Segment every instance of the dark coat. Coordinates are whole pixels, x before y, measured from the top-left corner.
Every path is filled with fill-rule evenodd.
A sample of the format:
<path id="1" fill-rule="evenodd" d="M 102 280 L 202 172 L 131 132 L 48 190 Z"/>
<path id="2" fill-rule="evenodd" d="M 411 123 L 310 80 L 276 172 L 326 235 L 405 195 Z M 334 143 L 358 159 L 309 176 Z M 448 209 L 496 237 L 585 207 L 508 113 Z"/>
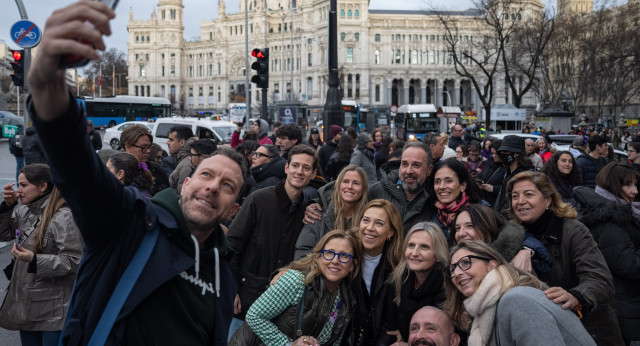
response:
<path id="1" fill-rule="evenodd" d="M 318 154 L 320 166 L 326 176 L 326 174 L 325 169 L 326 171 L 327 167 L 329 160 L 336 149 L 337 147 L 337 143 L 333 143 L 332 141 L 327 141 L 325 145 L 324 145 L 318 150 Z"/>
<path id="2" fill-rule="evenodd" d="M 408 233 L 411 227 L 417 223 L 423 221 L 431 221 L 436 212 L 433 201 L 431 200 L 426 188 L 417 195 L 412 201 L 408 201 L 405 193 L 399 181 L 399 170 L 400 160 L 395 161 L 390 161 L 384 164 L 381 168 L 382 177 L 380 181 L 374 184 L 369 186 L 368 197 L 369 201 L 380 198 L 392 202 L 402 218 L 404 234 Z"/>
<path id="3" fill-rule="evenodd" d="M 539 225 L 541 229 L 533 229 L 525 224 L 525 229 L 533 234 L 547 247 L 553 258 L 553 265 L 550 271 L 543 273 L 539 273 L 539 279 L 552 287 L 561 287 L 576 297 L 582 305 L 584 316 L 581 320 L 586 329 L 594 338 L 598 345 L 622 345 L 623 342 L 617 320 L 611 305 L 614 294 L 612 277 L 604 258 L 588 228 L 576 219 L 566 218 L 558 218 L 552 215 L 550 223 Z"/>
<path id="4" fill-rule="evenodd" d="M 576 163 L 578 167 L 581 171 L 583 179 L 583 186 L 589 187 L 595 190 L 596 182 L 596 177 L 600 170 L 595 167 L 597 162 L 601 170 L 605 165 L 606 165 L 607 161 L 603 156 L 598 159 L 593 159 L 589 154 L 583 154 L 576 159 Z"/>
<path id="5" fill-rule="evenodd" d="M 395 285 L 388 284 L 387 294 L 385 298 L 382 326 L 378 335 L 377 346 L 387 346 L 393 344 L 398 339 L 393 335 L 387 335 L 387 331 L 399 330 L 402 336 L 403 341 L 407 342 L 409 335 L 409 327 L 412 316 L 416 311 L 425 306 L 432 306 L 440 308 L 446 297 L 444 285 L 444 278 L 442 272 L 443 267 L 437 262 L 428 277 L 418 288 L 414 288 L 415 280 L 415 276 L 414 272 L 409 271 L 408 276 L 402 285 L 400 306 L 393 301 L 396 296 Z"/>
<path id="6" fill-rule="evenodd" d="M 330 181 L 336 180 L 342 169 L 350 164 L 350 160 L 346 161 L 339 160 L 338 153 L 334 152 L 330 157 L 324 171 L 326 179 Z"/>
<path id="7" fill-rule="evenodd" d="M 493 191 L 489 192 L 485 190 L 482 190 L 482 199 L 489 203 L 492 207 L 494 205 L 497 199 L 498 194 L 500 190 L 506 170 L 505 166 L 502 163 L 498 162 L 491 161 L 491 163 L 486 165 L 484 170 L 477 177 L 485 183 L 493 186 Z"/>
<path id="8" fill-rule="evenodd" d="M 21 141 L 23 150 L 24 164 L 27 165 L 35 163 L 47 163 L 42 145 L 41 145 L 39 137 L 34 127 L 29 127 L 25 130 L 25 134 Z M 85 131 L 86 134 L 86 128 Z"/>
<path id="9" fill-rule="evenodd" d="M 241 302 L 242 312 L 238 317 L 244 318 L 245 314 L 253 303 L 268 287 L 270 276 L 276 269 L 286 266 L 293 260 L 295 243 L 303 226 L 303 219 L 306 205 L 303 196 L 294 204 L 285 192 L 284 180 L 274 186 L 264 188 L 253 193 L 247 197 L 229 229 L 227 237 L 235 253 L 232 262 L 232 266 L 239 271 L 242 277 L 239 292 Z"/>
<path id="10" fill-rule="evenodd" d="M 286 160 L 285 160 L 280 157 L 276 157 L 270 161 L 261 165 L 255 166 L 250 169 L 252 175 L 255 180 L 255 183 L 251 191 L 252 192 L 260 189 L 265 187 L 274 186 L 283 179 L 286 178 L 285 169 Z"/>
<path id="11" fill-rule="evenodd" d="M 594 190 L 583 187 L 577 187 L 574 191 L 576 198 L 580 205 L 580 220 L 589 228 L 603 255 L 613 276 L 613 281 L 616 293 L 613 301 L 613 305 L 623 336 L 628 340 L 640 340 L 640 228 L 633 216 L 630 205 L 617 205 L 597 194 Z"/>
<path id="12" fill-rule="evenodd" d="M 384 309 L 384 300 L 391 287 L 385 283 L 392 273 L 393 269 L 390 264 L 386 263 L 385 254 L 387 250 L 386 248 L 379 263 L 374 272 L 371 285 L 371 295 L 368 291 L 361 271 L 356 277 L 353 286 L 354 294 L 356 302 L 356 310 L 351 331 L 351 345 L 374 345 L 379 335 L 382 324 Z"/>
<path id="13" fill-rule="evenodd" d="M 466 144 L 461 137 L 450 136 L 448 144 L 449 148 L 450 148 L 454 150 L 460 145 L 466 145 Z"/>
<path id="14" fill-rule="evenodd" d="M 54 120 L 41 123 L 31 103 L 28 99 L 29 110 L 51 163 L 54 181 L 71 209 L 85 244 L 84 253 L 77 276 L 70 307 L 74 311 L 65 322 L 62 339 L 65 345 L 86 345 L 105 307 L 122 275 L 146 233 L 157 228 L 160 233 L 152 253 L 121 310 L 106 345 L 127 344 L 126 335 L 132 331 L 126 328 L 136 314 L 149 307 L 144 305 L 145 301 L 162 293 L 170 281 L 178 279 L 180 273 L 194 268 L 195 260 L 193 242 L 182 217 L 178 218 L 164 206 L 141 196 L 135 188 L 122 186 L 100 161 L 90 144 L 86 132 L 87 125 L 75 101 L 69 103 L 68 113 Z M 192 341 L 194 336 L 186 331 L 202 326 L 204 322 L 213 322 L 208 329 L 209 345 L 225 345 L 232 316 L 233 301 L 237 287 L 235 275 L 227 261 L 231 254 L 222 230 L 218 228 L 211 235 L 203 252 L 213 252 L 214 247 L 218 249 L 220 259 L 199 263 L 202 268 L 218 268 L 220 296 L 208 295 L 215 303 L 208 321 L 202 320 L 191 314 L 194 306 L 185 307 L 182 311 L 171 310 L 172 325 L 170 329 L 172 334 L 163 342 L 174 344 L 184 343 L 186 338 Z M 166 191 L 173 195 L 174 212 L 179 209 L 177 198 L 170 189 Z M 159 321 L 153 321 L 158 328 L 169 328 Z M 200 299 L 185 292 L 185 297 Z"/>
<path id="15" fill-rule="evenodd" d="M 92 130 L 88 135 L 93 148 L 95 151 L 102 149 L 102 139 L 100 135 L 96 130 Z"/>

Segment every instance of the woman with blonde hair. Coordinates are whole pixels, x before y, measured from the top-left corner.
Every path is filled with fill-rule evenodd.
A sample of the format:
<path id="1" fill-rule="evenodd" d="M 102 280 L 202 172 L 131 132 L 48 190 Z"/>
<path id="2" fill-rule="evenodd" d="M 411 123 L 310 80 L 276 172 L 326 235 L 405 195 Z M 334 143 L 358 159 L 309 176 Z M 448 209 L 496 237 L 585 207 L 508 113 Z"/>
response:
<path id="1" fill-rule="evenodd" d="M 523 225 L 526 231 L 542 242 L 552 255 L 553 263 L 549 271 L 537 273 L 539 279 L 551 287 L 545 291 L 547 297 L 557 303 L 562 304 L 563 309 L 571 310 L 582 317 L 581 321 L 598 345 L 619 345 L 624 344 L 616 318 L 611 305 L 614 291 L 611 273 L 602 254 L 588 228 L 576 219 L 578 213 L 571 205 L 564 202 L 549 178 L 544 173 L 527 171 L 517 174 L 508 182 L 506 195 L 509 206 L 509 213 L 513 220 Z M 532 258 L 536 254 L 531 250 Z"/>
<path id="2" fill-rule="evenodd" d="M 255 301 L 247 312 L 246 321 L 230 340 L 229 345 L 245 346 L 250 345 L 340 345 L 343 335 L 353 316 L 355 304 L 350 286 L 352 280 L 360 269 L 361 257 L 361 244 L 356 237 L 341 230 L 333 230 L 325 235 L 314 248 L 313 252 L 280 270 L 285 273 Z"/>
<path id="3" fill-rule="evenodd" d="M 387 290 L 383 315 L 382 325 L 378 338 L 378 344 L 389 345 L 397 341 L 407 342 L 409 335 L 409 326 L 413 315 L 416 311 L 425 306 L 440 307 L 445 298 L 445 294 L 442 271 L 446 267 L 448 259 L 448 247 L 446 238 L 438 225 L 431 222 L 420 222 L 412 227 L 405 238 L 403 245 L 403 256 L 387 283 L 391 288 Z"/>
<path id="4" fill-rule="evenodd" d="M 306 224 L 301 231 L 295 246 L 295 251 L 294 258 L 297 259 L 301 258 L 314 248 L 319 239 L 332 230 L 337 229 L 347 231 L 353 226 L 353 220 L 357 218 L 363 211 L 366 204 L 366 199 L 368 188 L 368 182 L 367 175 L 362 168 L 354 165 L 349 165 L 340 172 L 334 186 L 330 205 L 322 216 L 321 220 L 314 223 Z"/>
<path id="5" fill-rule="evenodd" d="M 354 292 L 357 304 L 355 316 L 353 320 L 353 345 L 369 345 L 375 343 L 380 332 L 383 316 L 383 304 L 386 291 L 391 287 L 385 284 L 399 263 L 402 257 L 403 231 L 402 220 L 398 212 L 391 202 L 383 199 L 375 199 L 367 204 L 361 217 L 357 231 L 363 247 L 363 257 L 361 269 L 354 283 Z"/>
<path id="6" fill-rule="evenodd" d="M 496 251 L 488 244 L 476 241 L 463 241 L 451 249 L 449 264 L 445 270 L 445 282 L 447 299 L 445 305 L 445 310 L 460 329 L 469 330 L 468 346 L 500 345 L 595 345 L 593 340 L 580 323 L 577 316 L 561 307 L 559 303 L 548 300 L 543 291 L 545 285 L 532 275 L 518 270 L 512 266 Z M 469 317 L 473 318 L 470 329 L 468 329 Z"/>
<path id="7" fill-rule="evenodd" d="M 0 241 L 14 241 L 11 253 L 16 261 L 12 269 L 4 269 L 10 280 L 6 295 L 0 311 L 0 327 L 11 330 L 19 330 L 22 345 L 57 345 L 65 320 L 75 277 L 82 254 L 83 242 L 70 210 L 58 189 L 53 185 L 50 167 L 44 164 L 32 164 L 23 167 L 19 176 L 17 192 L 13 190 L 13 184 L 7 184 L 4 188 L 4 201 L 0 205 Z"/>

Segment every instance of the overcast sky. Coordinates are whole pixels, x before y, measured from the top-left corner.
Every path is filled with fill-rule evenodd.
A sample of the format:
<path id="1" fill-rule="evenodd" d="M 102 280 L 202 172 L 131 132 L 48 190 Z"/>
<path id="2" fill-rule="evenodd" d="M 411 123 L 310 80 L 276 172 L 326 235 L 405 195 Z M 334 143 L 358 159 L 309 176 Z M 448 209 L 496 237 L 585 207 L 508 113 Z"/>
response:
<path id="1" fill-rule="evenodd" d="M 129 9 L 133 8 L 134 18 L 140 20 L 149 19 L 157 4 L 157 0 L 120 0 L 116 13 L 116 17 L 112 23 L 113 35 L 105 40 L 108 47 L 114 47 L 126 52 L 126 44 L 128 36 L 126 28 L 129 16 Z M 200 34 L 199 27 L 203 19 L 209 20 L 217 18 L 217 0 L 183 0 L 185 21 L 184 37 L 189 41 Z M 473 7 L 472 0 L 371 0 L 370 9 L 408 9 L 423 10 L 435 7 L 452 10 L 462 10 Z M 29 19 L 37 24 L 43 30 L 47 18 L 55 9 L 63 7 L 75 2 L 71 0 L 23 0 Z M 12 25 L 21 18 L 14 0 L 5 0 L 5 5 L 0 13 L 0 39 L 7 43 L 11 48 L 18 48 L 11 38 L 9 31 Z M 243 0 L 226 0 L 227 13 L 239 13 L 238 1 Z M 544 3 L 555 5 L 556 0 L 543 0 Z"/>

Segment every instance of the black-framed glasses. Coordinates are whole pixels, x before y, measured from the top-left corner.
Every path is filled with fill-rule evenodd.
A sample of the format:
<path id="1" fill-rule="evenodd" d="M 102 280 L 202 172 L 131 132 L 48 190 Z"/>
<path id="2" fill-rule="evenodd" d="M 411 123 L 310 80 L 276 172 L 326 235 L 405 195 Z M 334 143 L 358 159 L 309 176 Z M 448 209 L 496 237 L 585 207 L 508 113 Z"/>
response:
<path id="1" fill-rule="evenodd" d="M 190 153 L 190 156 L 193 157 L 199 157 L 203 155 L 203 154 L 194 153 Z"/>
<path id="2" fill-rule="evenodd" d="M 145 151 L 150 150 L 151 146 L 152 145 L 149 145 L 139 146 L 134 144 L 131 146 L 138 148 L 142 150 L 142 152 L 147 152 Z"/>
<path id="3" fill-rule="evenodd" d="M 353 257 L 353 255 L 344 252 L 338 253 L 335 252 L 331 250 L 321 250 L 324 259 L 328 261 L 332 261 L 335 257 L 337 254 L 339 262 L 342 263 L 346 264 L 350 262 Z"/>
<path id="4" fill-rule="evenodd" d="M 472 255 L 461 257 L 458 262 L 452 264 L 445 268 L 444 269 L 445 273 L 448 277 L 452 277 L 452 276 L 457 266 L 459 268 L 463 271 L 466 271 L 471 268 L 472 264 L 471 259 L 479 259 L 488 262 L 492 260 L 488 258 L 480 256 Z"/>
<path id="5" fill-rule="evenodd" d="M 271 157 L 267 154 L 261 153 L 262 152 L 252 151 L 252 155 L 258 157 L 256 158 L 265 157 L 269 158 Z"/>

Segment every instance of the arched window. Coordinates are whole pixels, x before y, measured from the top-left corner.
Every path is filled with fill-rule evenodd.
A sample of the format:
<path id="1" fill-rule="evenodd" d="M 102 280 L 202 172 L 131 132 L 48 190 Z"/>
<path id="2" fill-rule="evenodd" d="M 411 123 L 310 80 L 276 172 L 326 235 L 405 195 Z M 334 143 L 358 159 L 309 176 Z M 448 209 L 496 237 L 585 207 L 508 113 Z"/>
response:
<path id="1" fill-rule="evenodd" d="M 345 17 L 345 12 L 346 11 L 342 10 L 340 12 L 340 17 L 344 17 L 343 18 Z"/>
<path id="2" fill-rule="evenodd" d="M 359 18 L 359 10 L 355 10 L 355 17 L 358 18 Z"/>
<path id="3" fill-rule="evenodd" d="M 379 64 L 380 62 L 380 50 L 376 49 L 374 55 L 374 64 Z"/>
<path id="4" fill-rule="evenodd" d="M 347 14 L 348 18 L 352 18 L 352 10 L 348 10 Z"/>

